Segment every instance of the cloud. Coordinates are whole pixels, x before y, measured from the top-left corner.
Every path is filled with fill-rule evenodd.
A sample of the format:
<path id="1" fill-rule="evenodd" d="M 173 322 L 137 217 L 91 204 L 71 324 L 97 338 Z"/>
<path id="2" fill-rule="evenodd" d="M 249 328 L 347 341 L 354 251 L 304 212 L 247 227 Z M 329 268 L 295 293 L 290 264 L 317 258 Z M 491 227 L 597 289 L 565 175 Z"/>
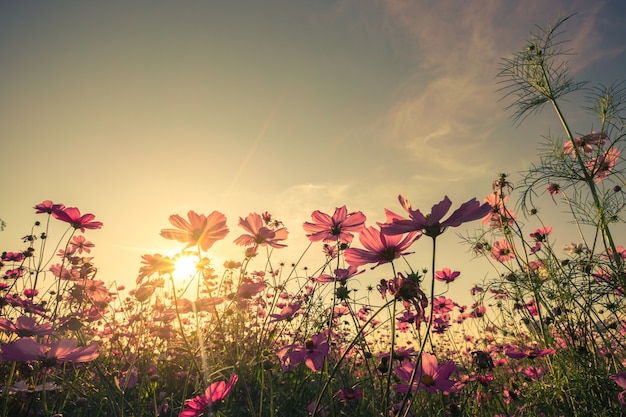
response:
<path id="1" fill-rule="evenodd" d="M 614 54 L 615 50 L 603 50 L 599 47 L 601 40 L 596 24 L 602 10 L 602 5 L 589 5 L 585 2 L 512 2 L 508 1 L 466 2 L 450 1 L 414 2 L 398 0 L 386 0 L 385 5 L 386 29 L 413 54 L 415 64 L 414 73 L 395 94 L 395 99 L 386 116 L 385 140 L 397 147 L 406 149 L 418 163 L 414 179 L 437 176 L 440 180 L 459 181 L 478 177 L 487 171 L 491 174 L 500 158 L 490 150 L 498 124 L 510 116 L 502 110 L 501 95 L 498 91 L 497 76 L 500 60 L 523 46 L 531 30 L 579 10 L 585 11 L 575 17 L 575 26 L 567 25 L 566 29 L 575 31 L 574 41 L 569 44 L 579 54 L 572 61 L 572 71 L 578 71 L 590 62 Z M 590 59 L 579 59 L 581 55 Z"/>

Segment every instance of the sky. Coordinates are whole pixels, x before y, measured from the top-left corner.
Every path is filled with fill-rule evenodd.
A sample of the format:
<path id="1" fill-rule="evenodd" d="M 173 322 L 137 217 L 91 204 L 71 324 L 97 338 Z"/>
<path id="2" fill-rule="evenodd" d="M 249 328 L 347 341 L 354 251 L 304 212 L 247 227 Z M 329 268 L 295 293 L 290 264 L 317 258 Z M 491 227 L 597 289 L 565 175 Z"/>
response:
<path id="1" fill-rule="evenodd" d="M 290 229 L 289 249 L 274 253 L 274 260 L 291 263 L 308 243 L 301 226 L 315 209 L 332 214 L 339 205 L 366 213 L 369 225 L 384 220 L 384 207 L 400 213 L 398 193 L 426 212 L 447 194 L 455 205 L 475 197 L 482 201 L 491 191 L 491 181 L 505 171 L 514 182 L 536 157 L 542 135 L 562 130 L 549 108 L 516 126 L 511 119 L 496 78 L 502 59 L 521 49 L 532 30 L 576 12 L 565 26 L 573 78 L 607 84 L 624 79 L 626 64 L 626 6 L 621 0 L 481 1 L 322 0 L 212 1 L 115 1 L 86 2 L 58 1 L 0 2 L 0 174 L 4 184 L 0 191 L 0 217 L 8 224 L 0 236 L 0 250 L 21 250 L 20 238 L 28 233 L 36 218 L 32 206 L 47 199 L 94 214 L 105 227 L 85 234 L 97 247 L 92 251 L 100 280 L 134 284 L 142 254 L 167 253 L 181 246 L 158 236 L 171 214 L 224 212 L 232 233 L 209 253 L 218 266 L 224 259 L 240 257 L 242 250 L 231 243 L 241 232 L 236 221 L 249 213 L 269 211 Z M 441 236 L 437 266 L 468 270 L 454 286 L 463 291 L 492 274 L 485 264 L 467 263 L 471 255 L 454 232 Z M 565 108 L 576 133 L 589 134 L 594 122 L 579 110 L 574 98 Z M 424 241 L 414 244 L 416 267 L 429 266 L 430 245 Z M 374 282 L 386 273 L 380 267 L 372 278 Z M 313 259 L 310 268 L 321 265 Z"/>

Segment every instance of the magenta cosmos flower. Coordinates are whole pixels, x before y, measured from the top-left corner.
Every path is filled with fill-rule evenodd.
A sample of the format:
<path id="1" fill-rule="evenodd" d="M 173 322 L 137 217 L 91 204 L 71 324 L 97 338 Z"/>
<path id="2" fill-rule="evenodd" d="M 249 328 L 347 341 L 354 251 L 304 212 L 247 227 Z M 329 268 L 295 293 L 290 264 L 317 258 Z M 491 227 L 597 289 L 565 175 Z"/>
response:
<path id="1" fill-rule="evenodd" d="M 243 246 L 255 246 L 253 247 L 268 245 L 275 248 L 282 248 L 288 246 L 278 242 L 287 239 L 288 235 L 287 229 L 283 227 L 273 230 L 265 226 L 262 216 L 256 213 L 250 213 L 246 219 L 240 218 L 238 225 L 248 232 L 250 234 L 243 234 L 236 239 L 235 239 L 234 243 Z"/>
<path id="2" fill-rule="evenodd" d="M 61 210 L 65 207 L 63 204 L 56 204 L 54 203 L 50 200 L 44 200 L 43 202 L 39 204 L 34 207 L 36 210 L 36 214 L 41 214 L 43 213 L 52 214 L 54 211 Z"/>
<path id="3" fill-rule="evenodd" d="M 1 347 L 3 359 L 9 361 L 40 361 L 46 366 L 52 366 L 59 362 L 72 362 L 76 363 L 92 361 L 98 357 L 98 345 L 94 343 L 84 347 L 78 347 L 77 341 L 72 339 L 63 339 L 54 343 L 46 344 L 39 344 L 34 339 L 28 338 L 21 338 L 11 343 L 5 344 Z"/>
<path id="4" fill-rule="evenodd" d="M 212 383 L 205 391 L 204 395 L 198 396 L 185 402 L 185 409 L 180 413 L 179 417 L 197 417 L 217 410 L 223 401 L 228 395 L 238 380 L 238 376 L 234 374 L 227 383 L 223 381 Z"/>
<path id="5" fill-rule="evenodd" d="M 293 344 L 284 347 L 277 352 L 277 355 L 281 361 L 282 368 L 287 370 L 292 368 L 303 362 L 310 369 L 315 372 L 321 370 L 325 359 L 328 355 L 330 351 L 330 346 L 327 339 L 327 331 L 322 332 L 313 336 L 305 341 L 304 345 Z"/>
<path id="6" fill-rule="evenodd" d="M 14 323 L 5 318 L 0 318 L 0 330 L 16 333 L 19 337 L 38 336 L 48 335 L 54 332 L 52 325 L 49 323 L 38 324 L 33 318 L 25 316 L 21 316 L 16 319 Z"/>
<path id="7" fill-rule="evenodd" d="M 406 210 L 409 215 L 409 219 L 393 219 L 391 223 L 386 224 L 382 226 L 384 234 L 395 235 L 411 232 L 420 232 L 431 237 L 435 237 L 441 234 L 449 227 L 458 227 L 463 223 L 476 220 L 481 218 L 488 214 L 491 210 L 491 206 L 487 203 L 481 205 L 475 198 L 464 203 L 456 210 L 444 221 L 441 220 L 449 211 L 452 203 L 446 195 L 442 201 L 437 204 L 433 205 L 430 214 L 425 215 L 419 210 L 413 210 L 409 201 L 400 195 L 398 198 L 402 207 Z"/>
<path id="8" fill-rule="evenodd" d="M 222 239 L 228 234 L 229 230 L 226 224 L 226 217 L 220 212 L 214 211 L 207 216 L 195 213 L 194 211 L 189 211 L 187 215 L 189 222 L 178 215 L 171 215 L 168 220 L 177 229 L 163 229 L 160 234 L 163 238 L 175 240 L 181 243 L 187 243 L 186 248 L 193 246 L 198 245 L 205 251 L 211 248 L 215 242 Z"/>
<path id="9" fill-rule="evenodd" d="M 353 236 L 352 232 L 359 232 L 363 229 L 366 218 L 362 212 L 356 212 L 348 213 L 345 205 L 336 209 L 332 217 L 318 210 L 314 211 L 312 215 L 313 222 L 305 222 L 303 226 L 308 238 L 313 242 L 321 241 L 328 242 L 332 242 L 351 243 Z"/>
<path id="10" fill-rule="evenodd" d="M 411 391 L 413 391 L 418 388 L 426 390 L 434 394 L 438 391 L 450 392 L 455 383 L 450 377 L 456 370 L 456 367 L 452 361 L 445 361 L 439 365 L 437 359 L 434 355 L 427 353 L 423 353 L 420 361 L 418 364 L 418 369 L 415 371 L 416 375 Z M 412 362 L 407 360 L 402 362 L 402 365 L 395 368 L 397 377 L 405 381 L 410 382 L 415 366 Z M 399 384 L 398 391 L 405 393 L 409 390 L 408 384 Z"/>
<path id="11" fill-rule="evenodd" d="M 436 271 L 434 277 L 437 280 L 443 282 L 450 283 L 456 280 L 457 277 L 460 276 L 461 272 L 459 271 L 453 271 L 449 268 L 443 268 L 443 269 Z"/>
<path id="12" fill-rule="evenodd" d="M 370 226 L 364 228 L 359 235 L 359 241 L 365 249 L 355 248 L 348 248 L 345 252 L 345 259 L 348 264 L 354 267 L 358 267 L 370 263 L 376 263 L 372 269 L 382 264 L 391 262 L 395 259 L 410 253 L 406 251 L 419 236 L 416 232 L 412 232 L 403 237 L 400 235 L 386 235 L 382 231 Z"/>
<path id="13" fill-rule="evenodd" d="M 68 207 L 66 208 L 60 208 L 52 211 L 52 216 L 59 220 L 70 224 L 75 229 L 80 229 L 84 233 L 86 229 L 98 229 L 102 228 L 103 224 L 102 222 L 94 221 L 96 215 L 88 214 L 81 215 L 80 210 L 75 207 Z"/>

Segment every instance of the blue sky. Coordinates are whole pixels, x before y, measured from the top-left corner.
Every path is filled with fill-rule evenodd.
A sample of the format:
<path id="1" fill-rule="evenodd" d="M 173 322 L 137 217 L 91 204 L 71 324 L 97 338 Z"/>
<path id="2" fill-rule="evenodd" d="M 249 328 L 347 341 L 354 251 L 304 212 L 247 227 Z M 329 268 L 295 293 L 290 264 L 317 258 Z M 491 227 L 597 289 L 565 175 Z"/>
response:
<path id="1" fill-rule="evenodd" d="M 168 251 L 177 246 L 158 237 L 170 214 L 219 210 L 228 216 L 232 235 L 214 247 L 216 260 L 240 254 L 230 242 L 239 235 L 237 217 L 268 210 L 289 227 L 292 250 L 275 257 L 290 263 L 306 243 L 301 225 L 315 208 L 330 213 L 339 205 L 364 212 L 371 223 L 384 220 L 383 208 L 400 211 L 396 195 L 403 194 L 417 207 L 427 209 L 448 194 L 456 205 L 473 197 L 482 200 L 490 191 L 490 183 L 502 170 L 514 176 L 534 160 L 541 134 L 562 131 L 549 109 L 516 128 L 504 108 L 495 78 L 502 58 L 521 48 L 531 29 L 576 12 L 566 26 L 568 45 L 576 54 L 568 57 L 574 78 L 608 84 L 625 77 L 626 6 L 620 1 L 278 1 L 4 2 L 0 4 L 0 148 L 3 185 L 0 195 L 0 215 L 8 224 L 0 236 L 1 250 L 15 250 L 35 219 L 33 206 L 46 198 L 93 213 L 106 227 L 86 234 L 97 246 L 94 253 L 100 279 L 133 282 L 142 254 Z M 449 255 L 440 255 L 440 266 L 462 269 L 470 256 L 451 232 L 444 240 Z M 574 95 L 566 109 L 577 134 L 590 132 L 594 122 L 577 109 Z M 466 289 L 490 273 L 474 266 L 459 288 Z M 428 265 L 428 244 L 418 241 L 416 262 L 417 266 Z"/>

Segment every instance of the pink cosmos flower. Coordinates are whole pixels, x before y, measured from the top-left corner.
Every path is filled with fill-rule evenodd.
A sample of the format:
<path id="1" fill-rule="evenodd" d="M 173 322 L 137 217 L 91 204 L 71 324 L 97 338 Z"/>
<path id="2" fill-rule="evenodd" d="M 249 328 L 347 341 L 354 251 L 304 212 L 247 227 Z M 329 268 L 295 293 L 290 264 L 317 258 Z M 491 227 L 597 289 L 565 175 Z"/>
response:
<path id="1" fill-rule="evenodd" d="M 0 318 L 0 329 L 10 332 L 16 333 L 19 337 L 38 336 L 48 335 L 53 333 L 52 325 L 49 323 L 38 324 L 33 318 L 26 316 L 21 316 L 16 319 L 14 323 L 5 318 Z"/>
<path id="2" fill-rule="evenodd" d="M 157 272 L 159 275 L 172 273 L 175 269 L 175 265 L 173 260 L 169 257 L 160 255 L 161 254 L 149 255 L 147 254 L 142 256 L 142 261 L 140 262 L 144 265 L 140 267 L 138 278 L 136 280 L 137 284 L 141 283 L 143 279 Z"/>
<path id="3" fill-rule="evenodd" d="M 456 382 L 448 378 L 456 371 L 456 367 L 452 361 L 445 361 L 441 364 L 438 364 L 437 358 L 431 354 L 427 352 L 423 353 L 416 372 L 416 378 L 411 389 L 412 392 L 418 388 L 426 390 L 434 394 L 438 391 L 450 392 Z M 401 365 L 395 368 L 396 374 L 400 379 L 409 382 L 416 366 L 410 361 L 403 361 Z M 397 390 L 406 394 L 410 388 L 407 383 L 398 385 Z"/>
<path id="4" fill-rule="evenodd" d="M 552 232 L 553 228 L 545 226 L 540 229 L 536 229 L 535 232 L 531 233 L 530 236 L 532 238 L 537 242 L 544 242 L 547 238 L 548 235 Z"/>
<path id="5" fill-rule="evenodd" d="M 288 321 L 292 320 L 296 313 L 300 310 L 302 303 L 303 302 L 299 300 L 295 302 L 287 305 L 288 306 L 283 307 L 279 314 L 269 314 L 272 318 L 271 322 L 274 322 L 286 320 Z"/>
<path id="6" fill-rule="evenodd" d="M 362 397 L 362 393 L 360 390 L 349 388 L 342 388 L 337 392 L 336 396 L 340 401 L 345 402 L 354 402 L 359 401 Z"/>
<path id="7" fill-rule="evenodd" d="M 228 382 L 221 381 L 213 383 L 206 389 L 204 395 L 198 396 L 185 402 L 185 408 L 179 415 L 179 417 L 197 417 L 208 413 L 217 411 L 222 402 L 228 395 L 238 380 L 238 375 L 233 374 Z"/>
<path id="8" fill-rule="evenodd" d="M 437 204 L 433 205 L 430 214 L 425 215 L 419 210 L 413 210 L 409 201 L 400 195 L 398 198 L 402 206 L 409 214 L 410 219 L 393 219 L 390 224 L 383 225 L 383 233 L 390 235 L 396 235 L 411 232 L 421 232 L 426 235 L 431 237 L 435 237 L 441 234 L 449 227 L 458 227 L 463 223 L 479 219 L 483 217 L 491 211 L 491 206 L 486 203 L 481 205 L 475 198 L 464 203 L 456 210 L 444 221 L 441 220 L 448 212 L 452 204 L 446 195 L 442 201 Z"/>
<path id="9" fill-rule="evenodd" d="M 80 235 L 76 235 L 78 236 L 74 236 L 70 242 L 71 249 L 71 253 L 77 252 L 81 255 L 83 252 L 90 253 L 92 248 L 95 246 L 92 242 L 86 240 L 84 236 Z"/>
<path id="10" fill-rule="evenodd" d="M 238 225 L 248 232 L 250 234 L 243 234 L 236 239 L 235 239 L 234 243 L 244 246 L 252 246 L 254 247 L 268 245 L 275 248 L 282 248 L 288 246 L 278 242 L 287 239 L 289 233 L 285 227 L 274 230 L 265 226 L 262 217 L 256 213 L 250 213 L 246 219 L 240 218 Z"/>
<path id="11" fill-rule="evenodd" d="M 450 283 L 454 281 L 459 275 L 460 277 L 460 271 L 453 271 L 452 272 L 450 268 L 443 268 L 442 270 L 436 271 L 434 276 L 436 280 L 443 282 Z"/>
<path id="12" fill-rule="evenodd" d="M 336 209 L 332 217 L 318 210 L 314 211 L 311 216 L 314 222 L 305 222 L 303 226 L 308 238 L 313 242 L 319 241 L 332 242 L 351 243 L 353 236 L 352 232 L 359 232 L 363 229 L 366 218 L 362 212 L 354 212 L 348 213 L 345 205 Z"/>
<path id="13" fill-rule="evenodd" d="M 365 270 L 358 271 L 355 266 L 350 265 L 347 269 L 341 268 L 336 269 L 334 275 L 322 274 L 313 279 L 319 283 L 344 282 L 348 280 L 347 279 L 365 272 Z"/>
<path id="14" fill-rule="evenodd" d="M 54 203 L 50 200 L 44 200 L 43 202 L 38 204 L 34 207 L 36 210 L 36 214 L 40 214 L 44 213 L 51 214 L 55 211 L 58 210 L 63 210 L 65 206 L 62 204 L 56 204 Z"/>
<path id="15" fill-rule="evenodd" d="M 561 189 L 560 185 L 556 183 L 549 183 L 547 187 L 547 191 L 550 195 L 554 195 L 559 194 L 559 193 Z"/>
<path id="16" fill-rule="evenodd" d="M 622 371 L 617 374 L 609 376 L 610 380 L 611 379 L 622 388 L 625 389 L 618 394 L 618 400 L 621 406 L 621 407 L 626 408 L 626 371 Z"/>
<path id="17" fill-rule="evenodd" d="M 601 147 L 606 141 L 607 137 L 608 136 L 604 133 L 591 132 L 593 133 L 586 135 L 582 137 L 574 138 L 572 144 L 572 141 L 567 141 L 563 146 L 563 152 L 565 155 L 570 154 L 574 158 L 576 157 L 576 153 L 574 149 L 577 148 L 581 152 L 587 153 L 591 153 L 595 147 Z"/>
<path id="18" fill-rule="evenodd" d="M 491 257 L 498 261 L 498 262 L 503 263 L 515 258 L 515 254 L 510 245 L 508 241 L 505 238 L 500 240 L 493 243 L 491 251 Z"/>
<path id="19" fill-rule="evenodd" d="M 98 229 L 102 228 L 103 224 L 102 222 L 94 221 L 96 215 L 90 214 L 81 215 L 79 209 L 75 207 L 67 207 L 65 208 L 60 208 L 52 211 L 52 216 L 59 220 L 70 224 L 75 229 L 80 229 L 84 233 L 86 229 Z"/>
<path id="20" fill-rule="evenodd" d="M 224 238 L 229 232 L 226 222 L 226 217 L 220 212 L 214 211 L 207 216 L 195 213 L 194 211 L 189 211 L 187 215 L 189 222 L 178 215 L 171 215 L 168 220 L 177 229 L 162 229 L 160 235 L 165 238 L 175 240 L 181 243 L 187 243 L 185 249 L 198 244 L 204 252 L 211 248 L 215 242 Z"/>
<path id="21" fill-rule="evenodd" d="M 440 296 L 433 299 L 433 307 L 435 314 L 444 314 L 453 311 L 455 304 L 453 300 L 445 297 L 446 296 Z"/>
<path id="22" fill-rule="evenodd" d="M 614 168 L 618 161 L 622 152 L 612 146 L 607 152 L 601 155 L 597 158 L 594 158 L 587 163 L 586 167 L 590 174 L 595 177 L 595 182 L 598 183 L 605 179 Z"/>
<path id="23" fill-rule="evenodd" d="M 506 356 L 514 359 L 518 359 L 531 358 L 529 359 L 539 358 L 556 353 L 556 349 L 541 349 L 537 347 L 521 349 L 517 349 L 512 347 L 504 351 Z"/>
<path id="24" fill-rule="evenodd" d="M 277 352 L 277 355 L 281 361 L 282 368 L 286 370 L 296 366 L 303 362 L 310 369 L 315 372 L 321 370 L 325 359 L 328 355 L 330 351 L 330 346 L 327 340 L 327 331 L 324 331 L 306 340 L 304 345 L 293 344 L 284 347 Z"/>
<path id="25" fill-rule="evenodd" d="M 508 196 L 502 197 L 500 192 L 498 191 L 487 196 L 484 201 L 491 206 L 491 211 L 482 219 L 482 224 L 487 224 L 487 222 L 492 229 L 500 229 L 505 225 L 512 225 L 517 218 L 507 205 Z"/>
<path id="26" fill-rule="evenodd" d="M 354 248 L 348 248 L 345 252 L 345 259 L 348 264 L 354 267 L 358 267 L 370 263 L 377 263 L 371 269 L 383 264 L 391 262 L 400 257 L 409 254 L 406 250 L 409 248 L 419 235 L 415 232 L 411 232 L 403 237 L 400 234 L 396 235 L 388 235 L 370 226 L 366 226 L 359 234 L 359 241 L 366 249 Z"/>
<path id="27" fill-rule="evenodd" d="M 72 339 L 63 339 L 53 343 L 45 344 L 39 344 L 34 339 L 28 338 L 20 338 L 13 342 L 1 346 L 1 355 L 4 360 L 11 361 L 41 361 L 46 366 L 52 366 L 59 362 L 72 362 L 76 363 L 92 361 L 98 357 L 98 344 L 94 343 L 84 347 L 78 347 L 77 341 Z"/>

